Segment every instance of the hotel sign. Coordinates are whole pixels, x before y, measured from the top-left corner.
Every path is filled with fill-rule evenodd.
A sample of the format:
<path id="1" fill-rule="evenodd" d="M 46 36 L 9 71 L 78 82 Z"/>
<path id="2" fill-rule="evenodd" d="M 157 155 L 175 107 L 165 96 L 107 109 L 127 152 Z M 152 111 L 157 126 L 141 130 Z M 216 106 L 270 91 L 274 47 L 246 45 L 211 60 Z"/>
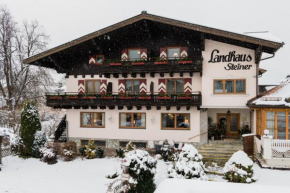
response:
<path id="1" fill-rule="evenodd" d="M 240 63 L 242 62 L 248 62 L 252 61 L 252 58 L 250 54 L 236 54 L 236 51 L 232 51 L 228 53 L 230 54 L 224 55 L 219 55 L 219 51 L 220 50 L 216 49 L 212 51 L 210 60 L 207 62 L 212 63 L 228 62 L 228 64 L 223 68 L 226 70 L 251 70 L 249 69 L 253 66 L 248 64 L 246 65 Z M 239 62 L 238 64 L 234 64 L 234 62 Z"/>

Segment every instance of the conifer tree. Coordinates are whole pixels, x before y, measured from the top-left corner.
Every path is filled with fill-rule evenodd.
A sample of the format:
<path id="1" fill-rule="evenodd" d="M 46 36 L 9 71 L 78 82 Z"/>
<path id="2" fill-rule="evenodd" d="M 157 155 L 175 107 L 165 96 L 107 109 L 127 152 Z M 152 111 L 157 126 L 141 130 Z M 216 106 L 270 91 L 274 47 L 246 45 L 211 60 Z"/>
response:
<path id="1" fill-rule="evenodd" d="M 32 154 L 32 149 L 36 131 L 40 131 L 41 129 L 41 125 L 37 108 L 36 107 L 33 102 L 26 102 L 24 106 L 23 110 L 21 114 L 21 120 L 20 135 L 23 143 L 23 147 L 20 150 L 20 154 L 23 156 L 31 156 Z"/>

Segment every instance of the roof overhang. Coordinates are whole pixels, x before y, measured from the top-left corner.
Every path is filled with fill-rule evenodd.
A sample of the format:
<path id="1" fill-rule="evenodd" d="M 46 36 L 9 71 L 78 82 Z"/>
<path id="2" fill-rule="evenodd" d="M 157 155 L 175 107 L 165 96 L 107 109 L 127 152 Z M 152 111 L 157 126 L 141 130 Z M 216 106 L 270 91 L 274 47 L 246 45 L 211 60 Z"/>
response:
<path id="1" fill-rule="evenodd" d="M 105 34 L 109 32 L 113 31 L 144 19 L 158 22 L 174 26 L 192 30 L 201 32 L 222 37 L 231 39 L 241 41 L 258 45 L 263 47 L 264 46 L 272 49 L 276 51 L 285 44 L 282 42 L 275 42 L 246 35 L 227 31 L 218 29 L 181 21 L 159 16 L 153 15 L 146 12 L 142 12 L 142 13 L 136 16 L 97 31 L 81 37 L 66 43 L 53 48 L 33 56 L 28 58 L 24 59 L 24 64 L 30 64 L 38 60 L 71 47 L 87 41 L 89 40 Z"/>

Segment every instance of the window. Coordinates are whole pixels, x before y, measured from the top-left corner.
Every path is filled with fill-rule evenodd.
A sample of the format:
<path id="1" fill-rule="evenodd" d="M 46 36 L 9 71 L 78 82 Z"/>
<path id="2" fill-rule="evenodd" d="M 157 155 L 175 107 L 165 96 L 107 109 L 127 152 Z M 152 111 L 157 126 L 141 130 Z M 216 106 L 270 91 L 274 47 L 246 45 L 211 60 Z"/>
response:
<path id="1" fill-rule="evenodd" d="M 86 93 L 99 93 L 100 91 L 100 80 L 86 80 Z"/>
<path id="2" fill-rule="evenodd" d="M 146 114 L 144 113 L 120 113 L 120 120 L 119 127 L 122 128 L 134 128 L 139 129 L 137 128 L 143 129 L 141 128 L 146 128 Z"/>
<path id="3" fill-rule="evenodd" d="M 126 84 L 125 91 L 126 89 L 126 94 L 139 94 L 140 86 L 140 81 L 138 80 L 126 80 Z"/>
<path id="4" fill-rule="evenodd" d="M 105 113 L 88 112 L 81 112 L 81 127 L 105 127 Z"/>
<path id="5" fill-rule="evenodd" d="M 138 148 L 146 148 L 146 142 L 131 142 Z M 120 141 L 119 143 L 121 147 L 126 147 L 129 142 L 130 141 Z"/>
<path id="6" fill-rule="evenodd" d="M 186 114 L 168 113 L 162 113 L 161 116 L 161 125 L 162 129 L 168 129 L 185 130 L 189 130 L 190 128 L 190 114 Z"/>
<path id="7" fill-rule="evenodd" d="M 178 47 L 172 48 L 174 47 L 170 48 L 167 48 L 168 59 L 179 59 L 180 57 L 180 48 Z"/>
<path id="8" fill-rule="evenodd" d="M 172 94 L 177 94 L 182 93 L 184 92 L 183 79 L 168 79 L 167 82 L 167 93 Z"/>
<path id="9" fill-rule="evenodd" d="M 98 147 L 106 147 L 106 141 L 102 140 L 92 140 L 94 141 L 94 145 Z M 81 140 L 81 146 L 83 146 L 88 145 L 88 141 L 90 140 Z"/>
<path id="10" fill-rule="evenodd" d="M 275 137 L 275 112 L 267 112 L 266 117 L 266 129 L 269 130 L 269 135 Z"/>
<path id="11" fill-rule="evenodd" d="M 246 92 L 246 80 L 214 80 L 214 89 L 213 87 L 214 94 L 245 94 Z"/>
<path id="12" fill-rule="evenodd" d="M 277 112 L 277 139 L 286 139 L 286 112 Z"/>
<path id="13" fill-rule="evenodd" d="M 96 55 L 96 64 L 102 64 L 104 61 L 104 55 Z"/>
<path id="14" fill-rule="evenodd" d="M 290 139 L 290 110 L 288 113 L 288 139 Z"/>
<path id="15" fill-rule="evenodd" d="M 131 60 L 135 60 L 140 59 L 140 49 L 129 49 L 129 59 Z"/>

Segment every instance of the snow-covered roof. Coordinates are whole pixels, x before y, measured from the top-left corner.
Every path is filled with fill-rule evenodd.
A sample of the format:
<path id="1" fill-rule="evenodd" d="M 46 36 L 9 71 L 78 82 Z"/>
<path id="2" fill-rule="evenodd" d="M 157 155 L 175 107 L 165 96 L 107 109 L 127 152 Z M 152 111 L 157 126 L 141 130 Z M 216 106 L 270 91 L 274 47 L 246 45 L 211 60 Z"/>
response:
<path id="1" fill-rule="evenodd" d="M 283 106 L 290 107 L 290 77 L 289 75 L 279 83 L 281 84 L 268 91 L 263 94 L 263 96 L 253 101 L 252 104 L 257 106 L 261 105 L 259 106 Z"/>
<path id="2" fill-rule="evenodd" d="M 268 31 L 264 31 L 262 32 L 245 32 L 244 35 L 245 35 L 257 38 L 266 40 L 274 42 L 283 43 L 283 39 L 282 41 L 279 37 L 277 37 Z"/>

